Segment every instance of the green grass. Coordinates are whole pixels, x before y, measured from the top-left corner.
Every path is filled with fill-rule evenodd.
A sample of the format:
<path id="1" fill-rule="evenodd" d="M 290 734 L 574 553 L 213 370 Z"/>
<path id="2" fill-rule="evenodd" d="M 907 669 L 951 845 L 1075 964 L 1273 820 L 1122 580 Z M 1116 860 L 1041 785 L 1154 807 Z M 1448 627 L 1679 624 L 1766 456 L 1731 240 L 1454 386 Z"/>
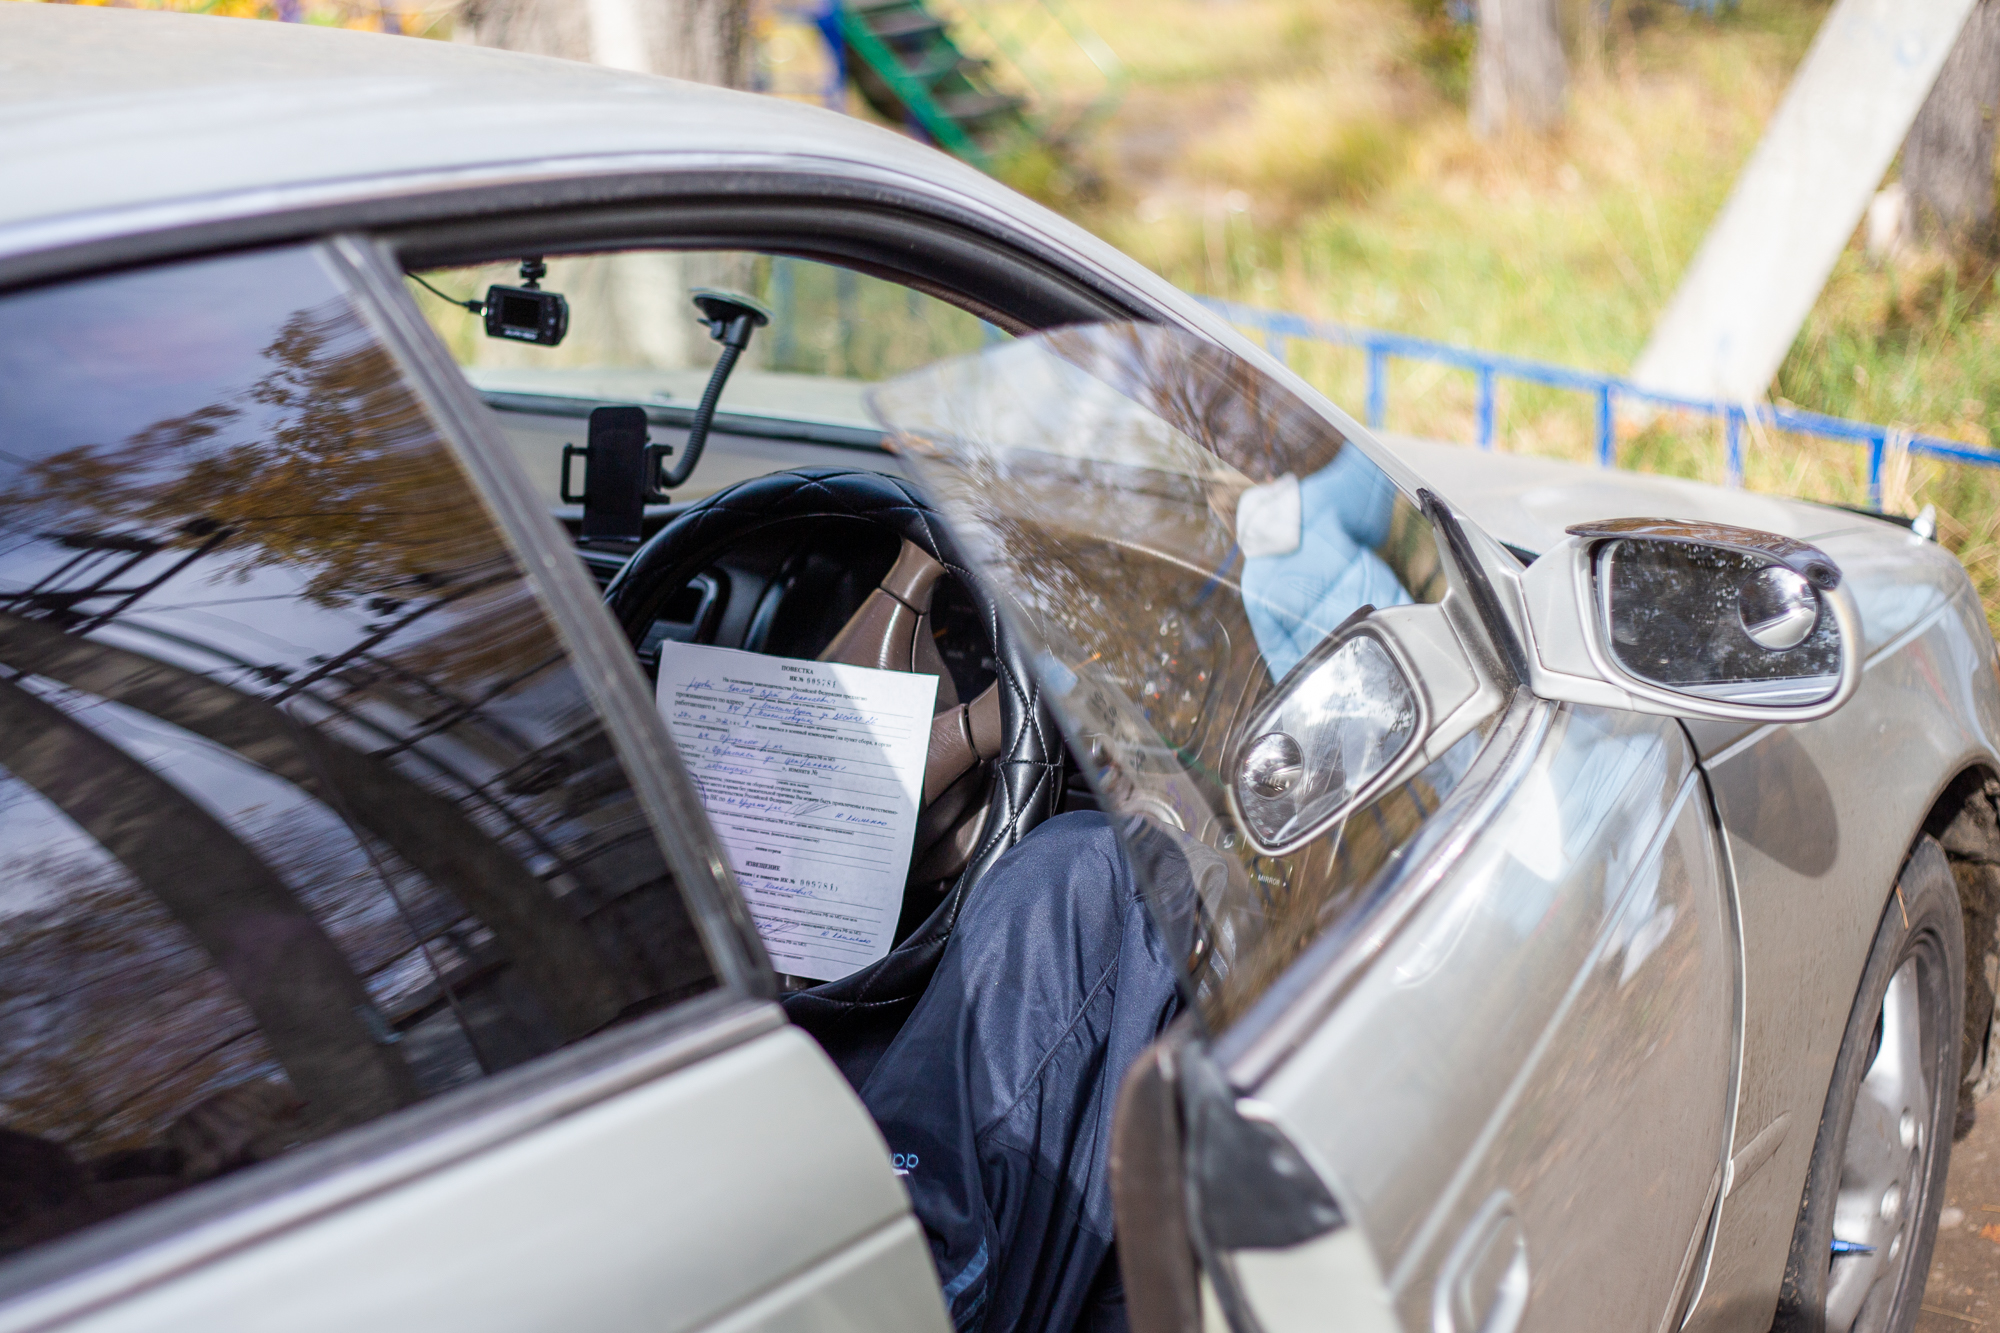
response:
<path id="1" fill-rule="evenodd" d="M 1435 0 L 1077 0 L 1076 9 L 1125 59 L 1129 83 L 1122 108 L 1083 151 L 1086 189 L 1040 188 L 1049 201 L 1188 290 L 1612 373 L 1629 370 L 1828 8 L 1822 0 L 1752 0 L 1712 21 L 1660 0 L 1618 0 L 1604 30 L 1573 24 L 1571 115 L 1557 136 L 1480 142 L 1469 134 L 1463 104 L 1471 42 Z M 2000 422 L 2000 343 L 1993 260 L 1910 254 L 1883 268 L 1868 263 L 1856 242 L 1844 256 L 1772 387 L 1773 400 L 1987 446 Z M 1892 456 L 1884 473 L 1887 508 L 1905 513 L 1936 504 L 1943 538 L 1967 564 L 2000 625 L 2000 473 Z M 1866 502 L 1866 458 L 1858 447 L 1747 433 L 1745 483 L 1753 489 L 1845 503 Z M 1501 448 L 1583 460 L 1594 450 L 1592 404 L 1578 395 L 1520 387 L 1500 392 Z M 1392 376 L 1390 427 L 1450 439 L 1472 438 L 1476 392 L 1470 376 L 1429 366 L 1399 365 Z M 1621 465 L 1722 482 L 1723 440 L 1713 422 L 1660 417 L 1621 424 Z M 1354 410 L 1362 405 L 1364 364 L 1357 353 L 1293 343 L 1293 366 Z"/>

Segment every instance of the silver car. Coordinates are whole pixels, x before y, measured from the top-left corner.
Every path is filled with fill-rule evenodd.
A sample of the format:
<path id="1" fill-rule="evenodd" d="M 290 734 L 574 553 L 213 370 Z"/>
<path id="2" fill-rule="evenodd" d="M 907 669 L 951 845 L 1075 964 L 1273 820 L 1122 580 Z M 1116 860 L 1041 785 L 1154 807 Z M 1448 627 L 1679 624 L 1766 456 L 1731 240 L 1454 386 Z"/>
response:
<path id="1" fill-rule="evenodd" d="M 0 1048 L 0 1329 L 930 1329 L 949 1324 L 938 1278 L 891 1153 L 831 1057 L 787 1014 L 831 984 L 915 1002 L 936 934 L 1008 847 L 1053 813 L 1094 808 L 1177 841 L 1199 865 L 1181 1017 L 1124 1077 L 1110 1152 L 1128 1321 L 1138 1330 L 1907 1329 L 1916 1319 L 1955 1121 L 1989 1073 L 2000 858 L 2000 682 L 1981 604 L 1956 560 L 1909 524 L 1768 497 L 1373 435 L 1188 297 L 1051 213 L 910 140 L 800 105 L 466 46 L 146 12 L 0 5 Z M 690 643 L 931 674 L 939 700 L 898 911 L 845 979 L 801 964 L 685 733 L 671 733 L 648 678 Z M 771 840 L 805 835 L 803 806 L 765 822 Z"/>

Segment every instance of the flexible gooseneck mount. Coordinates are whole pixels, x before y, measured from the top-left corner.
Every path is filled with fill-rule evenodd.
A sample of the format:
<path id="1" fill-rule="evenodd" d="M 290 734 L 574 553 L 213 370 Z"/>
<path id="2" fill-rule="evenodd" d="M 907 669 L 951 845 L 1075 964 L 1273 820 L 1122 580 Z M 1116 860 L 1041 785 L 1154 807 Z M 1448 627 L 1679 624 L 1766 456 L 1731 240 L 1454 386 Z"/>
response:
<path id="1" fill-rule="evenodd" d="M 685 483 L 699 462 L 719 397 L 738 359 L 749 343 L 754 330 L 769 323 L 770 311 L 751 298 L 737 293 L 697 287 L 691 295 L 712 338 L 724 345 L 692 419 L 679 461 L 671 470 L 659 476 L 658 490 L 669 491 Z"/>

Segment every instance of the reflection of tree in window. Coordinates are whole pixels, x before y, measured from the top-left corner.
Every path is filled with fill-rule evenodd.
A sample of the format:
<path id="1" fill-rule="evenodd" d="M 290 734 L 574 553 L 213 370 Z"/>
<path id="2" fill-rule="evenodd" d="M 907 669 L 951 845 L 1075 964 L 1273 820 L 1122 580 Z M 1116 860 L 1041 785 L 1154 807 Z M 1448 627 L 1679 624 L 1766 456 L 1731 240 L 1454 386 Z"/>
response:
<path id="1" fill-rule="evenodd" d="M 1086 684 L 1055 695 L 1112 808 L 1167 820 L 1235 859 L 1243 873 L 1201 896 L 1206 945 L 1196 951 L 1194 980 L 1204 1016 L 1218 1029 L 1234 1021 L 1334 923 L 1347 916 L 1448 795 L 1483 738 L 1478 733 L 1288 857 L 1259 857 L 1231 823 L 1225 786 L 1255 704 L 1276 685 L 1250 626 L 1235 517 L 1250 484 L 1323 471 L 1352 447 L 1334 425 L 1276 380 L 1219 347 L 1157 325 L 1065 328 L 974 363 L 954 363 L 890 386 L 876 401 L 901 431 L 897 441 L 962 539 L 978 551 L 983 572 L 1022 614 L 1030 635 Z M 1436 541 L 1420 511 L 1385 485 L 1386 531 L 1371 547 L 1413 599 L 1435 602 L 1446 592 Z M 1169 763 L 1206 810 L 1194 812 L 1170 791 L 1146 786 Z"/>
<path id="2" fill-rule="evenodd" d="M 338 297 L 275 320 L 260 361 L 198 408 L 140 425 L 112 444 L 6 442 L 12 470 L 0 497 L 0 791 L 42 808 L 23 849 L 8 824 L 0 902 L 1 1011 L 34 1015 L 6 1032 L 0 1111 L 0 1250 L 34 1242 L 142 1200 L 112 1179 L 174 1189 L 523 1059 L 714 983 L 685 911 L 599 724 L 514 559 L 391 359 Z M 13 1218 L 6 1163 L 19 1158 L 56 1193 Z"/>
<path id="3" fill-rule="evenodd" d="M 59 844 L 38 846 L 22 857 L 9 857 L 0 873 L 10 886 L 33 886 L 38 901 L 0 916 L 0 947 L 8 962 L 0 989 L 0 1091 L 12 1128 L 65 1138 L 83 1156 L 143 1146 L 195 1093 L 279 1071 L 247 1010 L 190 934 L 117 862 L 89 844 L 68 849 Z M 23 784 L 9 780 L 0 788 L 19 801 Z M 61 1042 L 45 1040 L 55 1027 L 66 1032 Z"/>

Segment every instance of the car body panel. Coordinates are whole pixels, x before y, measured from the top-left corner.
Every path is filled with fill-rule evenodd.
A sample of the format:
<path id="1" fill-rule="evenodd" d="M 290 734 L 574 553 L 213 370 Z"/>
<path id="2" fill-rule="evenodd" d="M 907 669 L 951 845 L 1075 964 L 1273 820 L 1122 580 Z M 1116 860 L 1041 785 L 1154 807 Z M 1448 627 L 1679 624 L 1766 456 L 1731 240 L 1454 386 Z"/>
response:
<path id="1" fill-rule="evenodd" d="M 1693 520 L 1713 521 L 1800 537 L 1875 521 L 1786 498 L 1728 489 L 1686 479 L 1606 469 L 1558 459 L 1509 454 L 1396 434 L 1384 434 L 1381 441 L 1414 469 L 1435 478 L 1436 488 L 1493 538 L 1538 554 L 1558 542 L 1570 524 L 1618 517 L 1649 516 L 1663 510 Z"/>
<path id="2" fill-rule="evenodd" d="M 1743 1069 L 1732 1152 L 1745 1158 L 1721 1210 L 1714 1264 L 1696 1316 L 1696 1327 L 1735 1328 L 1770 1317 L 1830 1076 L 1852 1003 L 1851 989 L 1824 980 L 1858 976 L 1903 861 L 1947 779 L 1970 766 L 1992 767 L 1991 738 L 2000 727 L 2000 703 L 1994 687 L 1994 649 L 1978 599 L 1964 586 L 1924 624 L 1871 660 L 1857 695 L 1838 712 L 1809 726 L 1760 728 L 1704 760 L 1728 838 L 1743 933 L 1747 1005 Z"/>
<path id="3" fill-rule="evenodd" d="M 1689 745 L 1672 722 L 1603 710 L 1546 706 L 1499 809 L 1476 831 L 1455 865 L 1316 1032 L 1255 1091 L 1324 1170 L 1342 1204 L 1374 1244 L 1405 1327 L 1423 1327 L 1454 1248 L 1497 1189 L 1511 1192 L 1534 1259 L 1528 1328 L 1653 1327 L 1670 1302 L 1721 1173 L 1736 1022 L 1736 958 L 1720 861 Z M 1628 1245 L 1633 1208 L 1659 1244 L 1641 1252 Z M 1580 1211 L 1596 1218 L 1587 1229 L 1564 1224 Z"/>
<path id="4" fill-rule="evenodd" d="M 769 152 L 776 143 L 791 160 L 846 170 L 870 166 L 919 175 L 957 194 L 996 201 L 1015 197 L 984 174 L 900 135 L 811 105 L 485 47 L 317 27 L 287 30 L 217 18 L 129 11 L 75 16 L 24 8 L 3 18 L 9 47 L 34 56 L 11 66 L 0 99 L 0 139 L 15 188 L 0 205 L 0 229 L 252 193 L 267 197 L 295 186 L 345 185 L 356 193 L 399 189 L 400 181 L 497 165 L 639 154 Z M 103 164 L 103 170 L 75 171 L 79 157 Z"/>
<path id="5" fill-rule="evenodd" d="M 1265 1333 L 1313 1333 L 1334 1327 L 1344 1333 L 1393 1333 L 1399 1326 L 1368 1240 L 1357 1227 L 1342 1227 L 1320 1238 L 1281 1250 L 1241 1251 L 1234 1256 L 1235 1274 Z M 1218 1310 L 1209 1316 L 1214 1328 L 1227 1327 Z"/>
<path id="6" fill-rule="evenodd" d="M 733 1049 L 569 1115 L 549 1126 L 194 1269 L 67 1326 L 106 1332 L 163 1328 L 345 1330 L 366 1326 L 445 1330 L 648 1329 L 826 1327 L 845 1318 L 870 1327 L 936 1333 L 947 1326 L 925 1246 L 875 1128 L 820 1049 L 795 1028 L 780 1026 Z"/>

